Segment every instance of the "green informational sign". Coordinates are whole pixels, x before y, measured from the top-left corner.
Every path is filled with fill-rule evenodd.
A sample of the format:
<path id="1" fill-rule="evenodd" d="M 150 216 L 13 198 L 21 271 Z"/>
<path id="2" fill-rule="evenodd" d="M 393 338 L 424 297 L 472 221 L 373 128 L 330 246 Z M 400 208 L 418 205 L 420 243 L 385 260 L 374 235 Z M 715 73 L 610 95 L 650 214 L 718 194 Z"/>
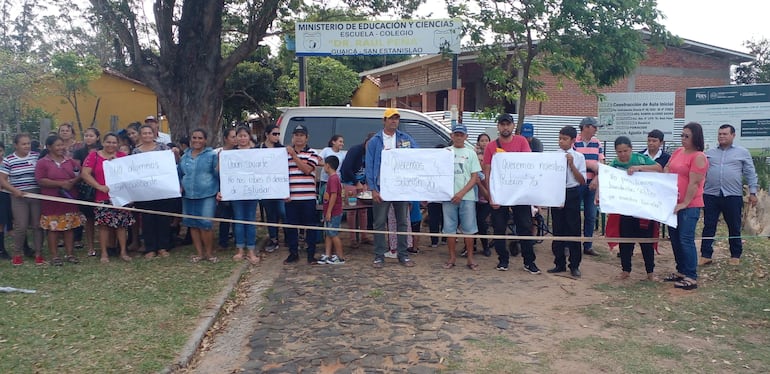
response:
<path id="1" fill-rule="evenodd" d="M 698 122 L 703 126 L 705 139 L 707 147 L 715 147 L 718 128 L 724 124 L 729 124 L 736 128 L 736 144 L 749 148 L 763 148 L 770 145 L 770 84 L 759 84 L 755 85 L 735 85 L 714 87 L 692 88 L 686 90 L 685 122 Z"/>

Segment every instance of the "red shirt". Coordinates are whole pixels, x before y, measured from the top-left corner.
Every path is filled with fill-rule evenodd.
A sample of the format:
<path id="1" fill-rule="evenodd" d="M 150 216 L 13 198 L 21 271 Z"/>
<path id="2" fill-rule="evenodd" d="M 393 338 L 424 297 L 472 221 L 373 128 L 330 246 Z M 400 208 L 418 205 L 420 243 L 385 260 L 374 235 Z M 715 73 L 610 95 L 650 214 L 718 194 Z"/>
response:
<path id="1" fill-rule="evenodd" d="M 103 166 L 103 162 L 107 160 L 99 154 L 99 150 L 95 152 L 91 152 L 86 158 L 82 167 L 88 167 L 92 169 L 92 175 L 97 182 L 102 185 L 106 185 Z M 95 202 L 100 202 L 109 200 L 109 195 L 96 189 L 95 196 Z M 125 153 L 119 151 L 115 153 L 115 158 L 126 157 Z"/>
<path id="2" fill-rule="evenodd" d="M 38 160 L 35 169 L 35 179 L 38 181 L 43 178 L 55 181 L 62 181 L 72 179 L 76 177 L 75 169 L 79 169 L 79 162 L 66 157 L 62 163 L 58 164 L 50 157 L 46 156 Z M 68 213 L 77 213 L 79 210 L 77 205 L 65 203 L 43 200 L 41 203 L 41 213 L 46 216 L 61 215 Z M 59 187 L 43 187 L 41 184 L 40 188 L 41 194 L 49 196 L 62 197 L 59 193 Z M 74 187 L 68 191 L 73 198 L 77 197 L 77 189 Z"/>
<path id="3" fill-rule="evenodd" d="M 709 164 L 703 152 L 693 152 L 689 154 L 685 153 L 683 148 L 679 148 L 672 154 L 668 164 L 669 172 L 677 175 L 677 182 L 678 196 L 677 203 L 681 203 L 684 199 L 686 195 L 688 186 L 690 179 L 689 174 L 693 173 L 705 175 L 709 168 Z M 687 208 L 697 208 L 704 207 L 703 194 L 705 181 L 705 177 L 699 184 L 696 193 Z M 699 168 L 695 162 L 696 158 L 700 155 L 705 161 L 705 165 Z"/>
<path id="4" fill-rule="evenodd" d="M 514 135 L 511 141 L 506 143 L 498 139 L 489 142 L 484 151 L 483 164 L 491 164 L 491 161 L 494 154 L 500 152 L 531 152 L 531 149 L 527 140 L 525 137 L 518 135 Z M 498 151 L 498 141 L 502 147 L 500 151 Z"/>
<path id="5" fill-rule="evenodd" d="M 326 190 L 324 194 L 323 203 L 323 211 L 324 217 L 328 209 L 328 205 L 331 195 L 337 196 L 331 213 L 332 217 L 342 215 L 342 194 L 341 196 L 342 186 L 340 180 L 339 174 L 335 173 L 335 174 L 329 176 L 326 186 Z"/>

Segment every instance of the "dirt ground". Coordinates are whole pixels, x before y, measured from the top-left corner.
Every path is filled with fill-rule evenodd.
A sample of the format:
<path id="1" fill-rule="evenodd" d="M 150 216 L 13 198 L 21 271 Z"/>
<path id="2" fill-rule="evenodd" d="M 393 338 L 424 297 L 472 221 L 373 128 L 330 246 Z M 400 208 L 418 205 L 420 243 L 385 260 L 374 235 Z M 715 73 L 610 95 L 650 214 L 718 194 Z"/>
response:
<path id="1" fill-rule="evenodd" d="M 508 316 L 522 321 L 523 328 L 505 336 L 528 351 L 510 359 L 519 363 L 537 363 L 541 354 L 553 351 L 555 342 L 573 338 L 612 337 L 612 329 L 607 329 L 607 321 L 590 318 L 579 310 L 586 305 L 601 305 L 608 297 L 596 289 L 595 285 L 618 281 L 614 279 L 620 272 L 619 259 L 603 243 L 595 242 L 595 248 L 603 255 L 599 257 L 584 256 L 581 268 L 583 277 L 575 280 L 564 273 L 554 276 L 544 271 L 552 266 L 553 257 L 550 252 L 550 242 L 536 244 L 537 262 L 544 274 L 532 275 L 522 270 L 520 257 L 512 258 L 510 270 L 506 272 L 495 271 L 497 260 L 495 253 L 492 257 L 476 256 L 475 261 L 481 266 L 477 272 L 464 268 L 465 259 L 459 257 L 455 268 L 446 270 L 441 267 L 447 258 L 446 245 L 435 248 L 421 248 L 423 252 L 412 257 L 418 264 L 412 269 L 403 268 L 391 260 L 383 270 L 371 269 L 372 246 L 364 246 L 347 252 L 348 263 L 340 266 L 354 268 L 378 283 L 384 270 L 410 275 L 420 280 L 420 287 L 425 287 L 431 298 L 432 309 L 447 311 L 471 309 L 488 317 L 486 324 L 477 324 L 474 320 L 460 321 L 450 332 L 454 340 L 461 342 L 469 336 L 483 336 L 497 331 L 489 331 L 489 323 L 496 324 L 495 316 Z M 185 373 L 238 373 L 248 363 L 250 354 L 249 339 L 259 327 L 260 312 L 266 303 L 265 294 L 270 291 L 276 278 L 288 272 L 307 277 L 323 277 L 322 268 L 333 265 L 308 266 L 304 263 L 285 267 L 281 263 L 287 251 L 283 248 L 276 253 L 267 255 L 260 266 L 252 268 L 240 286 L 233 301 L 226 306 L 224 315 L 212 330 L 189 368 L 179 371 Z M 550 369 L 558 371 L 591 372 L 592 368 L 585 363 L 565 358 L 549 362 Z M 661 248 L 661 254 L 656 257 L 656 273 L 663 274 L 673 269 L 673 259 L 668 248 Z M 463 360 L 471 360 L 485 355 L 484 347 L 478 345 L 462 344 Z M 631 279 L 624 282 L 644 282 L 645 276 L 641 255 L 635 254 L 633 261 L 634 270 Z M 409 298 L 400 299 L 389 294 L 390 301 L 411 309 Z M 388 329 L 371 332 L 381 335 L 381 339 L 389 339 Z M 318 367 L 319 372 L 333 372 L 338 366 Z M 671 289 L 672 296 L 687 296 L 685 292 Z M 347 308 L 355 308 L 355 300 Z M 372 302 L 364 298 L 361 303 Z"/>

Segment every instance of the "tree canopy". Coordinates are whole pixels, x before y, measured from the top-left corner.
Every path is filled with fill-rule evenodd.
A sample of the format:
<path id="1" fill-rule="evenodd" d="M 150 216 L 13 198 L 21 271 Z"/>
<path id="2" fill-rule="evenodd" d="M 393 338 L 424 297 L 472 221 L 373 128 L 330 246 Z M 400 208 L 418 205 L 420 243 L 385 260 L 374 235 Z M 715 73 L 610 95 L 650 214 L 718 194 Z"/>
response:
<path id="1" fill-rule="evenodd" d="M 658 21 L 663 16 L 656 8 L 656 0 L 588 0 L 584 1 L 562 0 L 503 0 L 497 1 L 475 0 L 448 0 L 450 15 L 465 17 L 467 32 L 479 52 L 479 61 L 483 66 L 490 96 L 500 102 L 496 111 L 514 109 L 509 105 L 518 101 L 517 109 L 520 124 L 523 120 L 527 100 L 544 100 L 542 74 L 549 73 L 558 77 L 575 80 L 585 92 L 597 94 L 597 88 L 611 85 L 631 72 L 645 55 L 649 43 L 659 46 L 670 36 Z"/>
<path id="2" fill-rule="evenodd" d="M 744 42 L 744 46 L 750 50 L 750 54 L 755 55 L 755 60 L 749 63 L 738 65 L 735 70 L 734 81 L 739 84 L 770 83 L 770 40 L 764 38 L 758 41 L 750 40 Z"/>

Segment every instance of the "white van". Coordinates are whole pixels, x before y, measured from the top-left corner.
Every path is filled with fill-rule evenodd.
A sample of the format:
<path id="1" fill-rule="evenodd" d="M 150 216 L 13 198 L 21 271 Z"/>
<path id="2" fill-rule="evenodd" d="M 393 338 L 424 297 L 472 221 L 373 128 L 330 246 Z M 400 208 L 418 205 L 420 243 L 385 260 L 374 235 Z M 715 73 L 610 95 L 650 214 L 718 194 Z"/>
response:
<path id="1" fill-rule="evenodd" d="M 286 107 L 278 109 L 283 112 L 276 123 L 280 130 L 282 144 L 287 145 L 291 143 L 292 132 L 297 125 L 301 124 L 307 128 L 309 133 L 309 146 L 317 150 L 324 149 L 333 135 L 340 134 L 345 138 L 346 148 L 363 143 L 368 133 L 383 130 L 383 115 L 386 108 L 378 107 Z M 439 145 L 448 146 L 451 140 L 449 129 L 422 113 L 411 110 L 398 108 L 400 119 L 399 130 L 407 133 L 413 137 L 420 148 L 432 148 Z"/>

